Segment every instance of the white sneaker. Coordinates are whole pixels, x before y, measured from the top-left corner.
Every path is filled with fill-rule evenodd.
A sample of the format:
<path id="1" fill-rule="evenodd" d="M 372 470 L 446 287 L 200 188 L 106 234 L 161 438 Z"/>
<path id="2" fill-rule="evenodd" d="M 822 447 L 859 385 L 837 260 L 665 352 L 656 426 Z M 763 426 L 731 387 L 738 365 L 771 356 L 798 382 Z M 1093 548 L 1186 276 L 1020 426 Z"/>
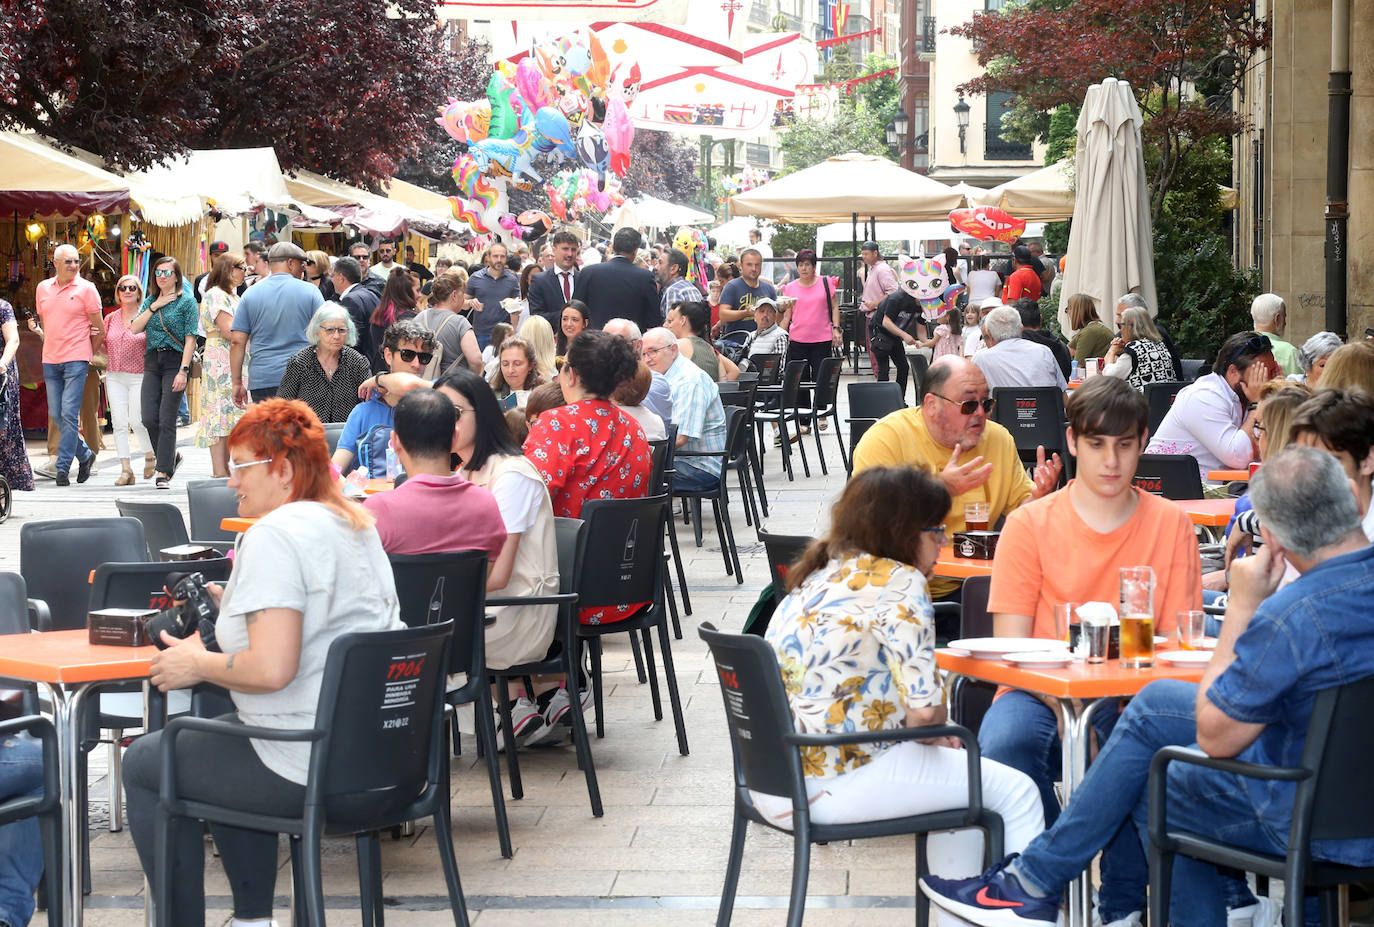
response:
<path id="1" fill-rule="evenodd" d="M 1137 911 L 1105 925 L 1101 918 L 1100 909 L 1094 904 L 1092 922 L 1093 920 L 1093 927 L 1141 927 L 1143 918 L 1143 912 Z"/>
<path id="2" fill-rule="evenodd" d="M 1260 896 L 1255 904 L 1229 910 L 1227 916 L 1227 927 L 1277 927 L 1281 924 L 1282 911 L 1280 905 L 1273 899 Z"/>
<path id="3" fill-rule="evenodd" d="M 517 746 L 522 746 L 530 742 L 544 726 L 543 719 L 535 704 L 522 695 L 512 703 L 510 708 L 511 722 L 514 733 L 514 741 Z M 498 728 L 498 752 L 504 752 L 507 745 L 506 731 L 501 723 L 499 709 L 493 706 Z"/>

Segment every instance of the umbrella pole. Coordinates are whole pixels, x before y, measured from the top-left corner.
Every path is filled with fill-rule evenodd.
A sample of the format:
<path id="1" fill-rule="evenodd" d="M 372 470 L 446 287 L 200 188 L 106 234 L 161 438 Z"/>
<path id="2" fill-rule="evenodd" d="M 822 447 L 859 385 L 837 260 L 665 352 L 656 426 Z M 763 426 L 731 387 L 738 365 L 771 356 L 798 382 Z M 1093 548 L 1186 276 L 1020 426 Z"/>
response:
<path id="1" fill-rule="evenodd" d="M 857 263 L 859 256 L 858 225 L 857 212 L 851 214 L 852 260 L 848 262 L 847 275 L 849 293 L 857 294 Z M 854 300 L 855 304 L 859 302 L 856 294 Z"/>
<path id="2" fill-rule="evenodd" d="M 1329 85 L 1327 191 L 1325 213 L 1326 236 L 1325 249 L 1325 327 L 1344 338 L 1347 333 L 1347 276 L 1348 166 L 1349 158 L 1351 78 L 1349 43 L 1349 5 L 1347 0 L 1332 0 L 1332 57 Z"/>

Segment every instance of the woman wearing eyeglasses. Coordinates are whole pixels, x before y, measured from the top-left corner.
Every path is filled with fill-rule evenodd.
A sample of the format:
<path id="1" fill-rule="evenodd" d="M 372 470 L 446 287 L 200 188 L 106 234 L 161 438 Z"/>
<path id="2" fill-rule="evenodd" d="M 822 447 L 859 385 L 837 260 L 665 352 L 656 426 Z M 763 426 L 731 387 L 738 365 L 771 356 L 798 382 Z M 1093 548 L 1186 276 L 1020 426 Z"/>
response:
<path id="1" fill-rule="evenodd" d="M 779 602 L 765 635 L 778 659 L 795 730 L 802 734 L 836 734 L 945 724 L 947 713 L 935 657 L 935 621 L 926 585 L 945 539 L 945 518 L 951 496 L 937 477 L 912 467 L 877 467 L 854 475 L 832 510 L 830 532 L 812 544 L 786 575 L 788 594 Z M 965 808 L 968 795 L 968 759 L 954 737 L 940 738 L 836 747 L 803 747 L 801 756 L 813 824 L 842 824 Z M 984 804 L 1003 817 L 1006 853 L 1018 852 L 1045 827 L 1038 792 L 1028 775 L 984 758 L 980 768 Z M 977 831 L 930 836 L 931 868 L 976 875 L 982 869 L 981 841 Z M 792 800 L 756 793 L 752 797 L 760 812 L 781 826 L 790 826 Z"/>
<path id="2" fill-rule="evenodd" d="M 114 485 L 123 486 L 135 484 L 135 476 L 132 468 L 130 430 L 141 423 L 141 395 L 147 334 L 131 330 L 132 320 L 139 314 L 144 296 L 143 288 L 137 276 L 125 275 L 116 282 L 116 307 L 105 316 L 106 338 L 105 347 L 108 360 L 104 379 L 115 443 L 122 470 Z M 156 466 L 154 451 L 148 450 L 145 459 L 145 479 L 150 478 Z"/>
<path id="3" fill-rule="evenodd" d="M 228 689 L 235 713 L 226 719 L 252 726 L 297 730 L 313 729 L 329 645 L 346 633 L 401 629 L 393 576 L 370 514 L 343 497 L 331 475 L 323 427 L 304 403 L 272 398 L 252 405 L 228 437 L 230 485 L 237 495 L 239 515 L 258 519 L 239 539 L 232 575 L 224 588 L 210 587 L 220 606 L 216 635 L 221 652 L 208 652 L 197 634 L 183 640 L 163 638 L 168 647 L 153 658 L 151 681 L 165 692 L 208 682 Z M 179 738 L 177 796 L 285 818 L 302 815 L 311 744 L 231 737 L 206 731 L 187 731 Z M 276 833 L 213 824 L 211 831 L 233 895 L 233 923 L 268 923 L 272 915 L 278 866 Z M 142 737 L 126 754 L 124 774 L 131 833 L 145 874 L 156 881 L 154 858 L 160 777 L 161 732 Z M 168 834 L 172 842 L 171 911 L 159 912 L 171 925 L 205 924 L 203 824 L 191 818 L 173 818 Z"/>
<path id="4" fill-rule="evenodd" d="M 179 262 L 173 257 L 163 257 L 153 266 L 154 291 L 146 297 L 139 313 L 130 323 L 130 330 L 135 333 L 146 332 L 146 348 L 141 396 L 142 400 L 142 420 L 156 455 L 155 487 L 159 489 L 170 489 L 170 481 L 180 462 L 180 456 L 176 451 L 176 424 L 181 395 L 186 389 L 196 342 L 196 303 L 185 287 Z"/>
<path id="5" fill-rule="evenodd" d="M 216 258 L 206 282 L 206 291 L 200 306 L 200 323 L 206 335 L 202 364 L 202 407 L 197 436 L 197 447 L 209 447 L 214 477 L 228 477 L 226 439 L 244 412 L 233 401 L 233 388 L 230 365 L 231 329 L 234 316 L 240 301 L 238 291 L 246 276 L 247 265 L 242 254 L 228 252 Z"/>
<path id="6" fill-rule="evenodd" d="M 288 360 L 278 392 L 278 397 L 304 400 L 324 423 L 344 422 L 359 400 L 358 393 L 360 385 L 371 376 L 371 369 L 366 359 L 352 347 L 358 342 L 356 329 L 348 310 L 336 302 L 325 302 L 314 314 L 306 328 L 306 336 L 310 344 Z"/>

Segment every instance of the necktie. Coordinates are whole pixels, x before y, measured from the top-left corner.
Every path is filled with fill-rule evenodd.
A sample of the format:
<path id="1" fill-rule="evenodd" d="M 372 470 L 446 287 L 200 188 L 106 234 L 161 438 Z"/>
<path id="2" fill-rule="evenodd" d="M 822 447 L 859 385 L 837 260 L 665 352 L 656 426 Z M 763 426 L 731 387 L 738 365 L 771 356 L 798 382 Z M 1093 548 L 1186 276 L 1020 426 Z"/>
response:
<path id="1" fill-rule="evenodd" d="M 561 271 L 560 275 L 562 279 L 562 286 L 565 303 L 571 300 L 570 275 L 568 271 Z"/>

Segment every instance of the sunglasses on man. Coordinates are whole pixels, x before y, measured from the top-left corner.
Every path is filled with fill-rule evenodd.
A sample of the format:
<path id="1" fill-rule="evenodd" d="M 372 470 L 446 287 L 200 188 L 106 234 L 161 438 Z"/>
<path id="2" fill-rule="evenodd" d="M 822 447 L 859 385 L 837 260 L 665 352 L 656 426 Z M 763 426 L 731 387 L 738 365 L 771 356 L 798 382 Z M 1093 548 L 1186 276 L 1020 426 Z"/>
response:
<path id="1" fill-rule="evenodd" d="M 964 415 L 972 415 L 981 406 L 985 414 L 990 414 L 995 404 L 995 399 L 991 398 L 966 400 L 961 402 L 932 392 L 931 394 L 945 401 L 958 406 L 960 413 Z"/>
<path id="2" fill-rule="evenodd" d="M 428 365 L 433 358 L 433 352 L 418 352 L 414 350 L 402 348 L 398 350 L 399 355 L 403 362 L 410 363 L 418 358 L 421 364 Z"/>

